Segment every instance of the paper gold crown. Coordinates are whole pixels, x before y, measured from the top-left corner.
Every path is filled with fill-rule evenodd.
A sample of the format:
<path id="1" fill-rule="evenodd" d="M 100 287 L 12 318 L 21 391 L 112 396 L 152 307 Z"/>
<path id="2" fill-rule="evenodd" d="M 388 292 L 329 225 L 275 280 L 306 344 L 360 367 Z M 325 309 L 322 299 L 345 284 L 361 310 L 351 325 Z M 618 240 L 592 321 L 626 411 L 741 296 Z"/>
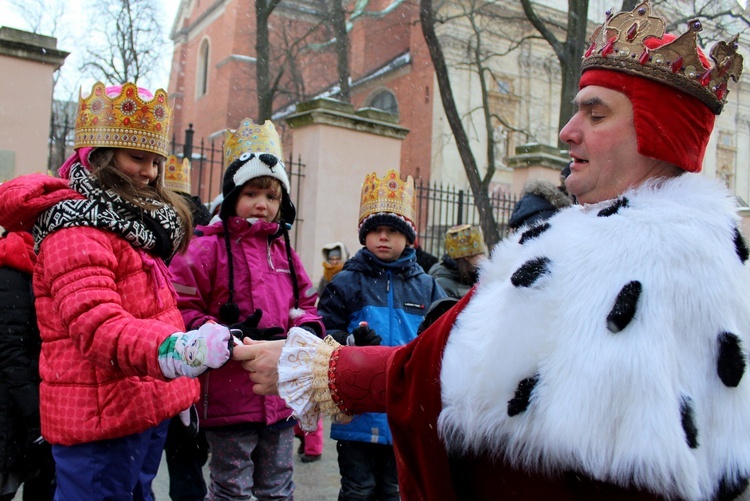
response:
<path id="1" fill-rule="evenodd" d="M 144 100 L 139 94 L 137 85 L 125 82 L 118 95 L 112 97 L 107 95 L 104 83 L 98 82 L 93 85 L 91 94 L 84 98 L 80 92 L 75 132 L 74 147 L 101 147 L 130 148 L 157 153 L 165 157 L 169 155 L 171 115 L 172 111 L 168 105 L 167 93 L 162 89 L 156 91 L 152 99 Z"/>
<path id="2" fill-rule="evenodd" d="M 191 192 L 191 164 L 189 159 L 185 158 L 180 162 L 175 155 L 170 155 L 167 159 L 165 166 L 164 181 L 165 187 L 173 191 L 190 194 Z"/>
<path id="3" fill-rule="evenodd" d="M 415 228 L 416 212 L 414 189 L 414 182 L 412 176 L 408 176 L 406 181 L 402 181 L 398 173 L 390 169 L 381 180 L 374 172 L 366 176 L 362 187 L 359 218 L 360 224 L 369 216 L 381 213 L 393 213 L 403 217 Z"/>
<path id="4" fill-rule="evenodd" d="M 247 118 L 242 120 L 239 128 L 235 130 L 229 129 L 225 130 L 224 151 L 224 167 L 227 167 L 244 153 L 265 153 L 273 155 L 281 162 L 283 162 L 283 155 L 280 138 L 273 123 L 269 119 L 262 125 L 255 124 L 252 119 Z"/>
<path id="5" fill-rule="evenodd" d="M 456 259 L 473 256 L 486 253 L 486 249 L 481 228 L 477 226 L 466 224 L 464 225 L 454 226 L 447 231 L 445 243 L 446 245 L 446 252 L 450 258 Z"/>
<path id="6" fill-rule="evenodd" d="M 702 29 L 701 21 L 695 19 L 688 21 L 689 30 L 673 40 L 657 48 L 649 49 L 643 42 L 650 37 L 662 38 L 665 33 L 666 22 L 663 18 L 653 15 L 650 3 L 646 1 L 639 4 L 631 11 L 612 15 L 612 10 L 608 11 L 604 24 L 595 31 L 590 40 L 590 45 L 583 57 L 582 70 L 594 68 L 607 69 L 628 73 L 657 81 L 678 89 L 700 99 L 715 115 L 720 113 L 726 100 L 728 79 L 738 80 L 742 71 L 743 57 L 736 53 L 738 46 L 738 34 L 728 41 L 721 41 L 714 45 L 709 54 L 713 64 L 710 68 L 705 68 L 699 57 L 697 35 Z"/>

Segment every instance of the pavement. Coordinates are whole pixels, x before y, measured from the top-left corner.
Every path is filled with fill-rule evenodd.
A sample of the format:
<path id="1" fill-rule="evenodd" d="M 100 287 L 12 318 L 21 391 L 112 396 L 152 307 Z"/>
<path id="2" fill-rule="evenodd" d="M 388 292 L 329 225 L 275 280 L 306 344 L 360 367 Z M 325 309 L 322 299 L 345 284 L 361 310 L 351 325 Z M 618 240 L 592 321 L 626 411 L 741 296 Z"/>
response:
<path id="1" fill-rule="evenodd" d="M 324 450 L 320 460 L 312 463 L 301 463 L 299 455 L 295 454 L 294 474 L 293 478 L 296 485 L 294 497 L 295 501 L 337 501 L 340 482 L 336 449 L 336 441 L 330 439 L 330 420 L 324 418 Z M 159 471 L 153 483 L 153 489 L 156 501 L 169 501 L 169 480 L 166 463 L 163 455 Z M 209 479 L 208 464 L 204 468 L 204 476 L 208 485 Z M 295 452 L 300 442 L 296 439 L 294 448 Z"/>

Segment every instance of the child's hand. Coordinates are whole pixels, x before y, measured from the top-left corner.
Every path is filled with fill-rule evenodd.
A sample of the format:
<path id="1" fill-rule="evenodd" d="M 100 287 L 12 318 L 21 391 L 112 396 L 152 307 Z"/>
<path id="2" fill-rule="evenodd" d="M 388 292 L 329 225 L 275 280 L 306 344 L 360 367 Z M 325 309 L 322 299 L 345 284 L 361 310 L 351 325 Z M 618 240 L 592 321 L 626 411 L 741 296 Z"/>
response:
<path id="1" fill-rule="evenodd" d="M 285 337 L 286 331 L 280 327 L 258 328 L 262 315 L 262 310 L 256 309 L 253 314 L 241 322 L 229 326 L 230 330 L 234 336 L 241 340 L 248 338 L 255 340 L 265 340 L 280 339 Z"/>
<path id="2" fill-rule="evenodd" d="M 367 326 L 366 322 L 362 322 L 359 327 L 353 330 L 351 335 L 356 346 L 380 345 L 383 339 L 372 329 Z"/>
<path id="3" fill-rule="evenodd" d="M 229 360 L 231 353 L 231 348 L 234 344 L 232 336 L 228 328 L 222 325 L 214 323 L 206 323 L 197 330 L 193 330 L 186 333 L 179 332 L 171 335 L 161 344 L 158 350 L 158 361 L 163 374 L 168 378 L 172 379 L 181 376 L 195 378 L 210 368 L 218 368 L 222 366 Z"/>

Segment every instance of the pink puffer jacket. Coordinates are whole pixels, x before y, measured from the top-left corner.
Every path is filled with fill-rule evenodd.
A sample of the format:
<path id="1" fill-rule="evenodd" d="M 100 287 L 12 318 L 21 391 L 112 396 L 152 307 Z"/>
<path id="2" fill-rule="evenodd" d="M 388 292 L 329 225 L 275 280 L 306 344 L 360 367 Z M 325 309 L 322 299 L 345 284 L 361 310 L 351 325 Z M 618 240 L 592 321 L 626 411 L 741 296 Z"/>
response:
<path id="1" fill-rule="evenodd" d="M 119 437 L 143 431 L 175 415 L 196 401 L 199 394 L 198 381 L 182 378 L 167 382 L 159 369 L 157 348 L 173 332 L 183 331 L 184 327 L 169 280 L 168 271 L 162 261 L 132 247 L 126 240 L 112 233 L 89 227 L 73 227 L 54 232 L 42 242 L 33 278 L 38 321 L 43 342 L 40 363 L 42 382 L 40 389 L 42 434 L 52 444 L 71 445 Z M 46 198 L 51 202 L 79 197 L 60 180 L 36 175 L 5 182 L 0 188 L 0 213 L 24 216 L 13 220 L 33 222 L 40 211 L 50 206 L 39 201 Z M 7 224 L 4 216 L 0 223 Z"/>
<path id="2" fill-rule="evenodd" d="M 294 296 L 285 244 L 277 224 L 258 221 L 252 224 L 235 216 L 229 219 L 234 273 L 234 301 L 239 306 L 241 322 L 257 309 L 261 309 L 263 313 L 259 327 L 281 327 L 286 331 L 292 327 L 304 324 L 317 324 L 323 333 L 323 327 L 315 307 L 317 294 L 296 253 L 292 250 L 292 258 L 300 290 L 299 311 L 294 311 Z M 178 303 L 187 327 L 193 330 L 209 320 L 219 322 L 219 308 L 229 300 L 229 270 L 223 224 L 219 222 L 199 229 L 204 235 L 194 238 L 185 254 L 174 258 L 170 265 L 174 286 L 178 294 Z M 291 416 L 291 412 L 280 397 L 272 396 L 258 396 L 252 390 L 253 384 L 239 362 L 231 361 L 220 369 L 209 371 L 200 378 L 202 395 L 198 407 L 201 426 L 210 427 L 244 423 L 261 423 L 269 425 Z"/>

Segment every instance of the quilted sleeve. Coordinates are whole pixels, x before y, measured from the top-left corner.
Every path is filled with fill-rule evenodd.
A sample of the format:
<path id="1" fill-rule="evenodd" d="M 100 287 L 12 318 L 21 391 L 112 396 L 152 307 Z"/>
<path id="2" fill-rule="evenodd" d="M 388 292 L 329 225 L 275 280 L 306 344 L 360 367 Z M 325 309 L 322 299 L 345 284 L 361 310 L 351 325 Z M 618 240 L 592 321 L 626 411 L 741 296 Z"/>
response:
<path id="1" fill-rule="evenodd" d="M 42 248 L 44 255 L 44 265 L 41 278 L 48 284 L 53 307 L 59 315 L 61 326 L 84 357 L 93 364 L 105 367 L 116 366 L 127 375 L 147 375 L 163 379 L 157 358 L 158 347 L 167 336 L 181 329 L 152 318 L 136 318 L 125 309 L 117 288 L 115 272 L 118 268 L 118 257 L 115 253 L 112 239 L 106 232 L 91 228 L 79 227 L 57 231 L 45 239 Z M 144 300 L 157 302 L 156 291 L 143 290 L 143 294 L 152 295 Z"/>

